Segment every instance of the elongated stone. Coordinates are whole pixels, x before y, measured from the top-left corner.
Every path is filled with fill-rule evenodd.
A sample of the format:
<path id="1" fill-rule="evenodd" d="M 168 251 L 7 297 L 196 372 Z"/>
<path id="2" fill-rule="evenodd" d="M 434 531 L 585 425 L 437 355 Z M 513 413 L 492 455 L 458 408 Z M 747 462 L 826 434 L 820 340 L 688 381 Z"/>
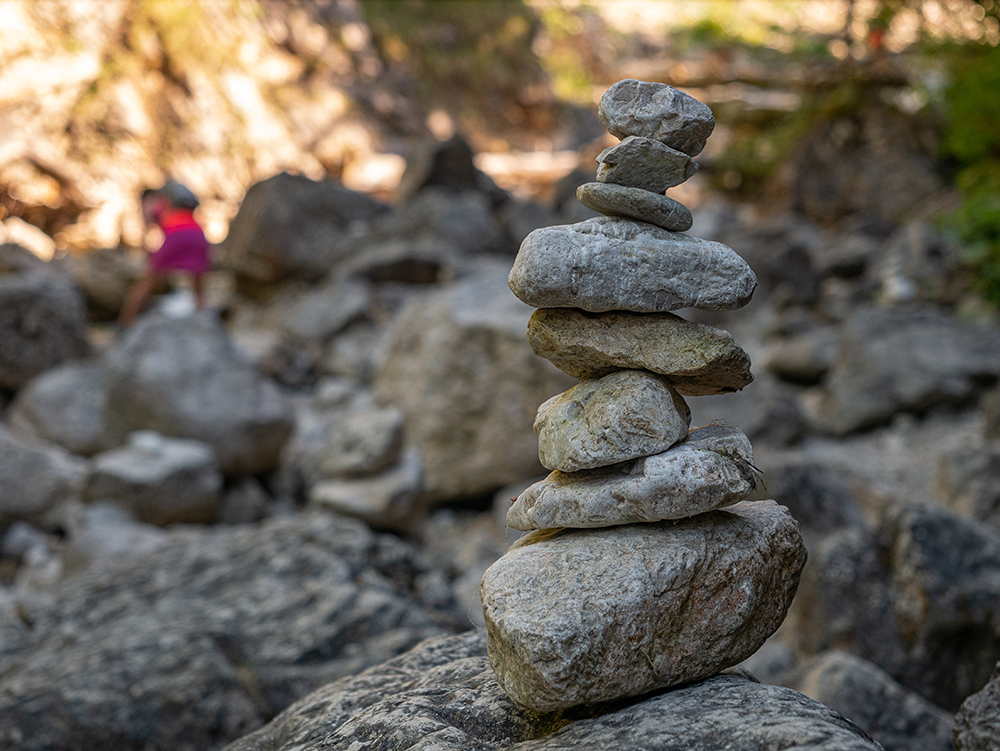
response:
<path id="1" fill-rule="evenodd" d="M 669 231 L 653 225 L 612 217 L 599 217 L 575 224 L 541 228 L 530 233 L 522 243 L 508 278 L 509 287 L 520 300 L 534 307 L 572 307 L 594 312 L 621 310 L 646 313 L 665 312 L 690 307 L 712 310 L 729 310 L 743 307 L 751 298 L 757 279 L 747 263 L 731 249 L 723 244 Z"/>
<path id="2" fill-rule="evenodd" d="M 570 473 L 556 470 L 543 480 L 532 485 L 516 499 L 507 514 L 507 526 L 521 530 L 564 527 L 587 528 L 684 518 L 734 504 L 747 499 L 756 487 L 751 444 L 739 428 L 725 425 L 712 425 L 691 432 L 686 440 L 661 453 L 614 465 Z"/>
<path id="3" fill-rule="evenodd" d="M 728 332 L 705 325 L 690 322 L 670 313 L 640 315 L 624 312 L 589 313 L 567 308 L 544 308 L 535 311 L 529 320 L 527 337 L 532 350 L 569 375 L 584 380 L 599 378 L 622 369 L 641 369 L 664 375 L 675 389 L 684 396 L 716 395 L 740 390 L 753 380 L 749 357 Z"/>
<path id="4" fill-rule="evenodd" d="M 628 525 L 608 529 L 540 531 L 524 536 L 484 574 L 480 589 L 488 635 L 488 659 L 500 685 L 517 704 L 539 712 L 642 694 L 654 689 L 707 678 L 753 654 L 780 625 L 795 592 L 806 555 L 796 523 L 785 509 L 772 501 L 748 502 L 677 522 Z"/>
<path id="5" fill-rule="evenodd" d="M 600 379 L 587 381 L 542 403 L 533 426 L 538 437 L 540 462 L 548 469 L 569 472 L 604 466 L 662 452 L 687 435 L 690 422 L 690 409 L 664 377 L 643 371 L 627 370 L 610 374 Z"/>
<path id="6" fill-rule="evenodd" d="M 690 211 L 682 204 L 667 196 L 638 188 L 626 187 L 609 183 L 591 182 L 578 187 L 576 194 L 578 199 L 584 206 L 607 215 L 634 219 L 652 224 L 671 231 L 686 231 L 692 226 L 693 220 Z"/>
<path id="7" fill-rule="evenodd" d="M 605 92 L 600 101 L 598 115 L 611 134 L 621 139 L 631 136 L 648 137 L 693 157 L 701 152 L 715 125 L 714 115 L 707 105 L 666 84 L 626 79 L 616 83 Z"/>
<path id="8" fill-rule="evenodd" d="M 698 172 L 698 165 L 687 155 L 650 138 L 629 136 L 617 144 L 602 151 L 595 160 L 599 163 L 596 176 L 597 181 L 642 189 L 661 194 L 670 188 L 681 184 Z"/>

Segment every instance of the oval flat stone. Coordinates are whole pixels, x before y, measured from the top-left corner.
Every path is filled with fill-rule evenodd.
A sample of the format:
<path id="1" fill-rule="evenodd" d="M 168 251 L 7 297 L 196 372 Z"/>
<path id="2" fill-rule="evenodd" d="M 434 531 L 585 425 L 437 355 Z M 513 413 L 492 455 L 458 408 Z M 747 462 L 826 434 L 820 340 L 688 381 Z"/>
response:
<path id="1" fill-rule="evenodd" d="M 740 390 L 753 381 L 749 357 L 727 331 L 687 321 L 671 313 L 641 315 L 624 312 L 589 313 L 567 308 L 544 308 L 535 311 L 529 320 L 527 337 L 532 350 L 569 375 L 584 380 L 599 378 L 619 370 L 630 369 L 648 370 L 665 376 L 674 388 L 684 396 L 716 395 Z"/>
<path id="2" fill-rule="evenodd" d="M 627 370 L 614 373 L 599 379 L 586 381 L 548 400 L 539 407 L 533 427 L 538 437 L 540 462 L 548 469 L 570 472 L 613 464 L 662 452 L 687 435 L 690 422 L 690 409 L 664 377 L 643 371 Z"/>
<path id="3" fill-rule="evenodd" d="M 630 136 L 648 137 L 691 156 L 701 152 L 715 125 L 714 115 L 707 105 L 666 84 L 626 79 L 616 83 L 605 92 L 600 101 L 598 115 L 610 133 L 620 139 Z"/>
<path id="4" fill-rule="evenodd" d="M 687 155 L 650 138 L 629 136 L 617 144 L 602 151 L 595 160 L 599 163 L 596 177 L 597 181 L 642 189 L 661 194 L 670 188 L 681 184 L 698 172 L 698 165 Z"/>
<path id="5" fill-rule="evenodd" d="M 659 688 L 707 678 L 753 654 L 783 621 L 807 556 L 796 523 L 787 510 L 771 501 L 749 502 L 683 520 L 591 530 L 537 531 L 523 537 L 484 574 L 480 589 L 488 635 L 488 659 L 501 687 L 517 704 L 538 712 L 637 695 Z"/>
<path id="6" fill-rule="evenodd" d="M 557 471 L 526 489 L 514 502 L 507 514 L 507 526 L 521 530 L 567 527 L 589 528 L 686 518 L 746 500 L 756 487 L 751 444 L 740 429 L 725 425 L 712 425 L 691 432 L 686 440 L 659 454 L 615 465 L 569 473 Z"/>
<path id="7" fill-rule="evenodd" d="M 731 249 L 723 244 L 669 231 L 649 224 L 611 217 L 599 217 L 575 224 L 541 228 L 530 233 L 522 243 L 508 278 L 509 287 L 520 300 L 534 307 L 573 307 L 593 312 L 624 310 L 647 313 L 664 312 L 690 307 L 712 310 L 729 310 L 742 307 L 751 299 L 757 280 L 749 265 Z"/>
<path id="8" fill-rule="evenodd" d="M 655 225 L 671 231 L 686 231 L 692 226 L 693 220 L 690 211 L 682 204 L 667 196 L 642 189 L 623 186 L 609 183 L 591 182 L 578 187 L 576 195 L 582 205 L 607 215 L 634 219 Z"/>

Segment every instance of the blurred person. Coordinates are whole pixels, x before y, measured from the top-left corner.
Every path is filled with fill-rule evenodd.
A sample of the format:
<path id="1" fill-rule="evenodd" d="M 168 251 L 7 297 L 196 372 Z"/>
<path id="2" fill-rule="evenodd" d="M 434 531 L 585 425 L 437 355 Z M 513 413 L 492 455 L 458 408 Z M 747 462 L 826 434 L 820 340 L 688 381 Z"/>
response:
<path id="1" fill-rule="evenodd" d="M 147 303 L 156 288 L 172 274 L 178 272 L 190 275 L 196 308 L 201 311 L 204 307 L 204 289 L 203 276 L 210 269 L 209 244 L 201 227 L 193 215 L 200 201 L 185 185 L 169 180 L 160 189 L 146 189 L 141 196 L 142 215 L 147 227 L 156 224 L 163 231 L 163 241 L 158 249 L 149 254 L 147 272 L 133 284 L 128 293 L 119 316 L 119 323 L 123 328 L 129 326 Z"/>

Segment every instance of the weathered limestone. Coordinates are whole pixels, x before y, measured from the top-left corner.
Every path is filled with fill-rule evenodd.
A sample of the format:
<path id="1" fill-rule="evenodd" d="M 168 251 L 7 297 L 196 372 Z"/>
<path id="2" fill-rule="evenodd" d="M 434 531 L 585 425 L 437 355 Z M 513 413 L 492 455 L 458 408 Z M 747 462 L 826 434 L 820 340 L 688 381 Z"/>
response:
<path id="1" fill-rule="evenodd" d="M 784 508 L 772 502 L 747 503 L 674 523 L 642 524 L 595 530 L 539 531 L 523 537 L 484 574 L 481 591 L 489 637 L 489 660 L 502 687 L 517 704 L 542 711 L 636 695 L 661 687 L 706 678 L 752 654 L 780 624 L 792 599 L 806 558 L 796 524 Z"/>
<path id="2" fill-rule="evenodd" d="M 531 232 L 522 244 L 508 279 L 510 288 L 519 299 L 533 307 L 572 307 L 594 312 L 625 310 L 643 313 L 664 312 L 690 307 L 712 310 L 729 310 L 742 307 L 749 302 L 756 284 L 756 276 L 743 259 L 725 245 L 621 218 L 600 217 L 572 225 L 542 228 Z"/>
<path id="3" fill-rule="evenodd" d="M 576 193 L 578 200 L 585 206 L 609 216 L 635 219 L 655 225 L 667 230 L 682 232 L 691 228 L 693 221 L 690 211 L 684 206 L 671 198 L 642 189 L 601 182 L 592 182 L 579 186 Z"/>
<path id="4" fill-rule="evenodd" d="M 536 354 L 547 359 L 567 374 L 580 379 L 599 378 L 621 369 L 645 369 L 665 376 L 679 393 L 685 396 L 713 395 L 738 391 L 753 381 L 749 358 L 728 332 L 705 325 L 689 322 L 670 313 L 643 315 L 620 312 L 588 314 L 572 309 L 539 309 L 530 318 L 527 333 L 529 343 Z"/>
<path id="5" fill-rule="evenodd" d="M 664 451 L 686 435 L 690 424 L 690 409 L 664 377 L 641 371 L 627 370 L 613 373 L 600 379 L 590 380 L 548 400 L 539 407 L 534 426 L 539 442 L 539 459 L 546 469 L 570 472 L 608 465 Z"/>
<path id="6" fill-rule="evenodd" d="M 698 165 L 687 155 L 650 138 L 629 136 L 619 143 L 604 150 L 596 159 L 599 164 L 596 177 L 599 182 L 638 188 L 662 195 L 667 189 L 681 184 L 698 172 Z"/>
<path id="7" fill-rule="evenodd" d="M 686 440 L 662 453 L 615 465 L 577 472 L 554 471 L 543 480 L 532 485 L 518 497 L 507 514 L 507 526 L 521 530 L 567 527 L 588 528 L 685 518 L 740 502 L 748 498 L 756 487 L 751 444 L 739 428 L 723 425 L 713 425 L 692 432 Z"/>
<path id="8" fill-rule="evenodd" d="M 614 84 L 601 98 L 598 114 L 610 133 L 620 139 L 630 136 L 648 137 L 691 156 L 699 154 L 714 129 L 715 121 L 710 107 L 686 94 L 665 84 L 625 79 Z"/>

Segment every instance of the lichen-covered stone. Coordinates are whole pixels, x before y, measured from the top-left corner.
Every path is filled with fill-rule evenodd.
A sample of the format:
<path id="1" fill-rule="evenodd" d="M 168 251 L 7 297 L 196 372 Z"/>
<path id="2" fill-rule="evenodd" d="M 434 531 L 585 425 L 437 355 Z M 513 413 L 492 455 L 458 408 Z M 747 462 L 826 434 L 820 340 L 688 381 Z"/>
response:
<path id="1" fill-rule="evenodd" d="M 526 489 L 514 502 L 507 514 L 507 525 L 520 530 L 566 527 L 588 528 L 685 518 L 743 501 L 750 496 L 756 485 L 751 444 L 739 428 L 726 425 L 712 425 L 691 432 L 683 442 L 659 454 L 615 465 L 571 473 L 557 471 Z"/>
<path id="2" fill-rule="evenodd" d="M 600 379 L 590 380 L 548 400 L 539 407 L 534 426 L 539 442 L 539 459 L 546 469 L 570 472 L 608 465 L 664 451 L 686 435 L 690 424 L 690 409 L 664 377 L 641 371 L 627 370 L 613 373 Z"/>
<path id="3" fill-rule="evenodd" d="M 690 211 L 682 204 L 667 196 L 639 188 L 627 187 L 610 183 L 592 182 L 578 187 L 576 195 L 579 201 L 585 206 L 606 215 L 634 219 L 658 226 L 666 230 L 682 232 L 691 228 L 693 221 Z"/>
<path id="4" fill-rule="evenodd" d="M 750 359 L 728 332 L 705 325 L 690 322 L 670 313 L 643 315 L 620 312 L 590 314 L 567 308 L 538 309 L 529 320 L 527 337 L 533 351 L 569 375 L 584 380 L 598 378 L 623 369 L 643 369 L 666 376 L 674 388 L 685 397 L 737 392 L 751 382 Z"/>
<path id="5" fill-rule="evenodd" d="M 637 695 L 654 689 L 706 678 L 752 655 L 779 626 L 792 599 L 807 555 L 795 522 L 783 507 L 769 501 L 744 504 L 675 522 L 630 525 L 606 529 L 538 531 L 521 538 L 483 577 L 481 593 L 487 627 L 489 660 L 501 686 L 516 703 L 538 712 Z"/>
<path id="6" fill-rule="evenodd" d="M 731 249 L 722 244 L 663 229 L 657 226 L 614 217 L 599 217 L 575 224 L 542 228 L 534 231 L 523 241 L 508 278 L 509 287 L 520 300 L 534 307 L 572 307 L 594 312 L 621 310 L 646 313 L 670 311 L 690 307 L 712 310 L 729 310 L 743 307 L 751 298 L 757 279 L 747 263 Z"/>
<path id="7" fill-rule="evenodd" d="M 714 115 L 707 105 L 666 84 L 626 79 L 616 83 L 605 92 L 600 101 L 598 114 L 610 133 L 620 139 L 630 136 L 648 137 L 691 156 L 701 152 L 715 125 Z"/>
<path id="8" fill-rule="evenodd" d="M 599 163 L 596 178 L 599 182 L 638 188 L 661 194 L 670 188 L 681 184 L 698 172 L 698 165 L 687 155 L 650 138 L 629 136 L 617 144 L 604 150 L 595 160 Z"/>

